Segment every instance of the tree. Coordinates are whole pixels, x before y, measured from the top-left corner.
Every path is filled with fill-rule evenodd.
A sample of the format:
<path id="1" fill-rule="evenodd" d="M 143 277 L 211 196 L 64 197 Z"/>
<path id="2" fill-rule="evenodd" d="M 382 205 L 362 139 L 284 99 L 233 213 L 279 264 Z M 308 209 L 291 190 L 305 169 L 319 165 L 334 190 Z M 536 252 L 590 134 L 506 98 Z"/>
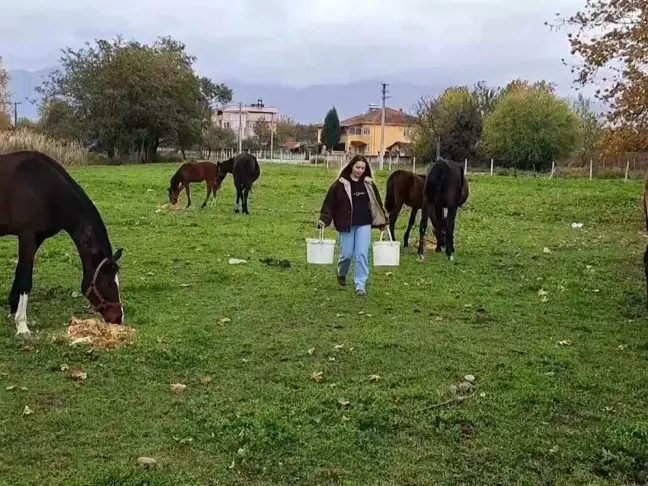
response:
<path id="1" fill-rule="evenodd" d="M 7 129 L 11 126 L 10 109 L 11 105 L 10 100 L 10 96 L 8 88 L 9 76 L 3 64 L 2 58 L 0 55 L 0 130 Z"/>
<path id="2" fill-rule="evenodd" d="M 79 134 L 82 130 L 69 104 L 62 100 L 54 98 L 43 100 L 39 106 L 39 125 L 45 133 L 57 138 L 69 140 L 75 140 L 79 138 Z"/>
<path id="3" fill-rule="evenodd" d="M 576 30 L 567 34 L 572 54 L 579 57 L 581 62 L 572 67 L 576 83 L 582 86 L 597 83 L 601 69 L 607 71 L 600 80 L 603 84 L 603 89 L 597 89 L 595 97 L 610 105 L 608 119 L 614 129 L 634 130 L 634 137 L 644 148 L 648 147 L 648 73 L 646 69 L 648 62 L 648 19 L 645 1 L 633 0 L 586 0 L 585 8 L 570 17 L 563 17 L 557 13 L 557 22 L 551 25 L 552 28 L 568 27 Z"/>
<path id="4" fill-rule="evenodd" d="M 584 163 L 594 156 L 598 151 L 603 133 L 603 124 L 600 115 L 591 109 L 591 100 L 579 93 L 578 99 L 573 103 L 572 108 L 578 118 L 578 133 L 577 144 L 574 153 L 579 159 L 581 163 Z"/>
<path id="5" fill-rule="evenodd" d="M 254 123 L 254 134 L 255 140 L 258 146 L 262 147 L 270 145 L 271 133 L 272 128 L 271 124 L 264 119 L 260 119 Z"/>
<path id="6" fill-rule="evenodd" d="M 473 102 L 477 107 L 478 111 L 482 117 L 484 117 L 493 111 L 497 102 L 502 97 L 502 89 L 489 87 L 488 86 L 485 81 L 479 81 L 474 86 L 471 92 L 471 95 Z"/>
<path id="7" fill-rule="evenodd" d="M 185 45 L 168 37 L 159 38 L 153 45 L 146 45 L 133 41 L 125 42 L 120 36 L 113 40 L 100 40 L 77 51 L 66 47 L 60 60 L 62 68 L 54 72 L 39 89 L 46 99 L 66 104 L 72 118 L 76 120 L 76 138 L 83 140 L 99 140 L 111 158 L 117 154 L 140 153 L 143 161 L 155 160 L 160 143 L 176 144 L 183 150 L 200 142 L 213 113 L 212 104 L 216 101 L 225 102 L 232 97 L 229 88 L 199 77 L 193 71 L 194 57 L 185 53 Z"/>
<path id="8" fill-rule="evenodd" d="M 294 141 L 313 146 L 317 144 L 317 125 L 313 124 L 304 124 L 295 122 L 292 118 L 285 116 L 279 119 L 276 123 L 276 127 L 274 139 L 275 145 L 279 145 L 288 141 Z"/>
<path id="9" fill-rule="evenodd" d="M 425 162 L 440 156 L 454 160 L 461 160 L 474 157 L 482 126 L 481 108 L 469 89 L 463 85 L 448 88 L 436 98 L 422 97 L 416 106 L 416 113 L 418 120 L 418 124 L 413 133 L 413 153 L 421 160 Z M 432 153 L 436 147 L 436 154 Z"/>
<path id="10" fill-rule="evenodd" d="M 341 136 L 341 128 L 336 108 L 334 107 L 328 111 L 324 120 L 324 124 L 322 136 L 322 140 L 330 152 L 339 143 Z"/>
<path id="11" fill-rule="evenodd" d="M 502 164 L 526 169 L 531 167 L 541 170 L 551 166 L 552 161 L 568 156 L 574 148 L 577 141 L 579 121 L 568 102 L 558 98 L 548 90 L 541 87 L 534 89 L 513 89 L 508 91 L 497 104 L 493 112 L 484 119 L 483 142 L 486 150 L 491 157 L 498 158 Z"/>
<path id="12" fill-rule="evenodd" d="M 206 153 L 206 157 L 210 159 L 212 151 L 225 149 L 229 149 L 237 145 L 237 136 L 230 128 L 222 128 L 215 124 L 211 124 L 204 133 L 203 140 L 203 149 Z"/>

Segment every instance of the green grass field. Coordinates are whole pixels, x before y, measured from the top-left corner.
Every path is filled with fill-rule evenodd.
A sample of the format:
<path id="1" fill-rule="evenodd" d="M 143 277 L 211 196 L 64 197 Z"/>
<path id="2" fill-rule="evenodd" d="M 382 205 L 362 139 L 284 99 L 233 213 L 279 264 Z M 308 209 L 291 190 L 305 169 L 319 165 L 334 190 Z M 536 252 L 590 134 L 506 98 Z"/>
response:
<path id="1" fill-rule="evenodd" d="M 605 484 L 645 482 L 648 469 L 648 339 L 642 259 L 645 244 L 639 182 L 564 180 L 479 176 L 471 177 L 471 197 L 457 219 L 455 266 L 430 250 L 423 264 L 417 262 L 413 248 L 403 249 L 399 268 L 372 267 L 366 301 L 336 284 L 333 266 L 308 266 L 304 238 L 317 234 L 315 225 L 321 201 L 335 174 L 320 167 L 265 166 L 250 198 L 251 216 L 233 214 L 234 190 L 229 176 L 214 208 L 200 209 L 205 187 L 194 185 L 192 210 L 158 212 L 175 165 L 82 168 L 70 171 L 96 203 L 106 223 L 114 248 L 123 247 L 121 280 L 126 322 L 139 330 L 136 344 L 118 350 L 98 351 L 51 341 L 52 334 L 63 331 L 70 315 L 90 315 L 84 298 L 71 297 L 80 286 L 80 261 L 66 233 L 46 242 L 38 253 L 28 310 L 29 326 L 35 334 L 33 349 L 22 349 L 10 319 L 0 335 L 0 484 L 130 485 L 285 484 L 403 485 L 444 484 Z M 0 297 L 4 303 L 12 282 L 17 247 L 15 238 L 0 239 Z M 475 375 L 475 393 L 455 403 L 450 389 L 467 374 Z M 58 369 L 63 364 L 81 366 L 89 376 L 80 384 Z M 284 270 L 258 261 L 266 257 L 291 260 L 292 267 Z M 139 456 L 155 457 L 158 467 L 146 470 L 136 464 Z M 410 210 L 402 211 L 397 236 L 401 239 Z M 182 396 L 170 392 L 174 382 L 188 385 Z M 246 265 L 229 265 L 229 257 L 250 259 Z M 387 172 L 377 176 L 383 199 Z M 321 371 L 324 379 L 316 383 L 310 375 Z M 571 222 L 584 222 L 583 229 L 572 229 Z M 34 414 L 22 416 L 26 404 Z"/>

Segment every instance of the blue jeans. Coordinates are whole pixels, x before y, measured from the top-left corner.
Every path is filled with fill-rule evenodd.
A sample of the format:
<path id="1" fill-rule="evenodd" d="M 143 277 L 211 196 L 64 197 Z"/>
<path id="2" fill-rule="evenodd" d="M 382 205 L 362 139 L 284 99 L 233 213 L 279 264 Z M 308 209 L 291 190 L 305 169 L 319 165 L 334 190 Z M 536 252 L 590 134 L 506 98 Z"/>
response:
<path id="1" fill-rule="evenodd" d="M 338 276 L 346 276 L 349 270 L 352 256 L 355 260 L 354 275 L 354 281 L 356 290 L 364 290 L 369 273 L 369 262 L 368 257 L 371 235 L 371 225 L 363 225 L 361 226 L 352 226 L 350 232 L 339 232 L 339 243 Z"/>

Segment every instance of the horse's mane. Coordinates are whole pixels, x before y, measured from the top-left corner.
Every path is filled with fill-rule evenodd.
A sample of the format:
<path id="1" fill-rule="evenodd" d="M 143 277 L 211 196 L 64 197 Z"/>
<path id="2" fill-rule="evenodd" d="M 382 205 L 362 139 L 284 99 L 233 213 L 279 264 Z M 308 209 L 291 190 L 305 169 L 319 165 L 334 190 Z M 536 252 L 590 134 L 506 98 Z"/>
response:
<path id="1" fill-rule="evenodd" d="M 101 240 L 107 245 L 105 249 L 109 255 L 112 255 L 112 250 L 106 227 L 98 210 L 92 201 L 84 190 L 56 160 L 45 154 L 39 152 L 39 161 L 44 162 L 58 173 L 69 185 L 85 213 L 91 217 L 94 228 Z"/>

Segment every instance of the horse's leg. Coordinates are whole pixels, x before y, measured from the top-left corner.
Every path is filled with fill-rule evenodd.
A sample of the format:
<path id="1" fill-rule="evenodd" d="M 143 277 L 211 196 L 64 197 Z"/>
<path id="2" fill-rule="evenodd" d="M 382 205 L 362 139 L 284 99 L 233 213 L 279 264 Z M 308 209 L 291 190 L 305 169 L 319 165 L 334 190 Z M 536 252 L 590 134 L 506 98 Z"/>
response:
<path id="1" fill-rule="evenodd" d="M 419 209 L 417 208 L 412 208 L 408 223 L 408 224 L 404 237 L 404 247 L 408 247 L 409 243 L 409 237 L 411 229 L 415 223 L 416 217 L 418 213 Z"/>
<path id="2" fill-rule="evenodd" d="M 419 228 L 419 236 L 418 253 L 417 257 L 420 262 L 424 262 L 424 251 L 425 237 L 425 233 L 427 229 L 427 222 L 430 216 L 431 209 L 430 204 L 424 201 L 421 210 L 421 220 Z"/>
<path id="3" fill-rule="evenodd" d="M 392 209 L 389 214 L 389 226 L 392 238 L 396 241 L 395 228 L 396 223 L 400 212 L 402 208 L 402 204 L 396 203 Z M 404 246 L 407 246 L 407 242 L 405 242 Z"/>
<path id="4" fill-rule="evenodd" d="M 211 189 L 212 197 L 212 201 L 210 205 L 210 207 L 213 207 L 215 205 L 216 199 L 217 186 L 214 184 Z"/>
<path id="5" fill-rule="evenodd" d="M 27 308 L 28 296 L 32 289 L 33 266 L 35 254 L 38 248 L 44 239 L 43 237 L 38 237 L 32 233 L 25 233 L 19 236 L 19 257 L 15 272 L 15 276 L 10 297 L 10 303 L 11 313 L 15 315 L 16 331 L 16 337 L 23 339 L 28 339 L 31 335 L 27 325 Z"/>
<path id="6" fill-rule="evenodd" d="M 454 261 L 454 234 L 455 222 L 457 211 L 457 206 L 452 206 L 448 208 L 445 229 L 446 227 L 446 254 L 450 261 Z"/>
<path id="7" fill-rule="evenodd" d="M 237 179 L 234 179 L 234 184 L 236 192 L 236 196 L 235 213 L 239 213 L 240 211 L 239 205 L 239 201 L 242 197 L 242 194 L 240 186 Z"/>
<path id="8" fill-rule="evenodd" d="M 250 190 L 251 189 L 247 186 L 243 188 L 242 195 L 242 199 L 243 213 L 249 215 L 248 206 L 248 197 Z"/>
<path id="9" fill-rule="evenodd" d="M 191 205 L 190 186 L 191 185 L 187 183 L 186 185 L 185 183 L 185 189 L 187 196 L 188 203 L 187 204 L 186 208 L 189 208 Z"/>
<path id="10" fill-rule="evenodd" d="M 207 192 L 206 193 L 206 197 L 202 205 L 201 204 L 201 209 L 205 207 L 208 201 L 211 194 L 212 189 L 209 182 L 206 182 L 206 188 Z"/>
<path id="11" fill-rule="evenodd" d="M 443 207 L 439 205 L 436 205 L 431 213 L 431 219 L 434 230 L 436 242 L 435 252 L 441 252 L 443 248 L 447 246 L 446 237 L 444 233 L 445 226 L 444 222 Z"/>

